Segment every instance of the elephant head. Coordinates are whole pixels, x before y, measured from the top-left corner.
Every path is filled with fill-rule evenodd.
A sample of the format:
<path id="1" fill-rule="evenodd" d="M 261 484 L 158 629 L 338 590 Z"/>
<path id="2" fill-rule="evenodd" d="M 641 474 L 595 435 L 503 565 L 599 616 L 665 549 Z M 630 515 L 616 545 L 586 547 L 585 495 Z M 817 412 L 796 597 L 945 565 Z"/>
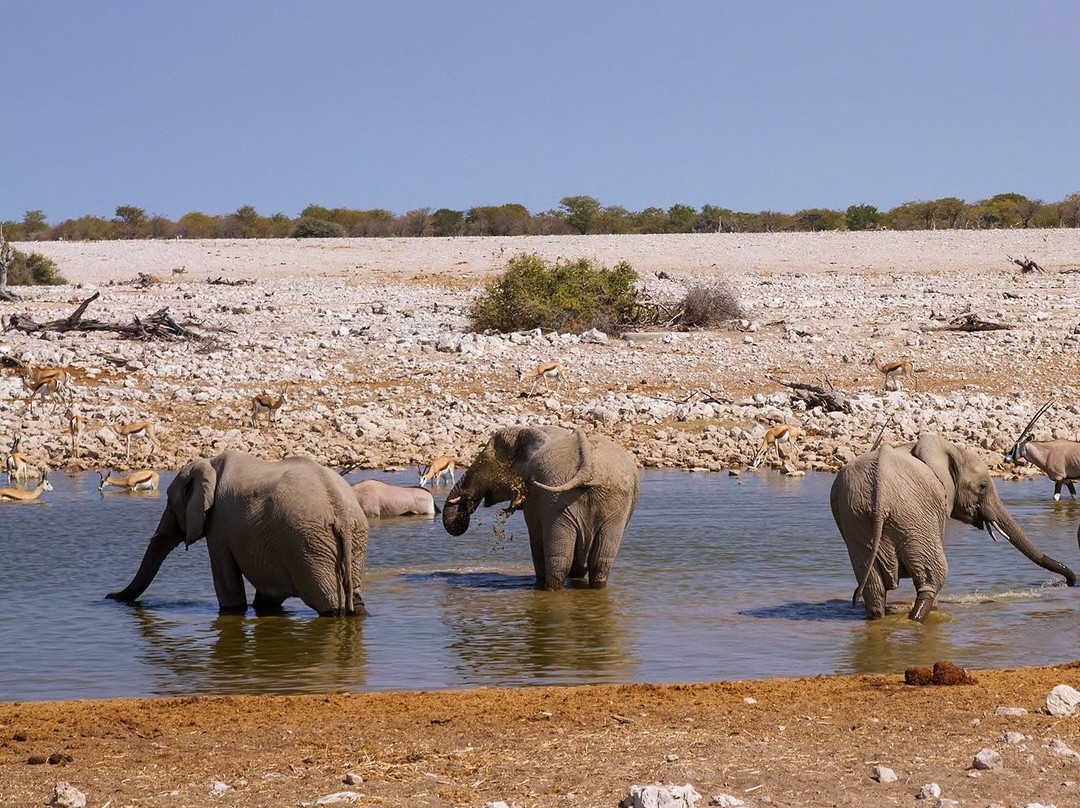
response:
<path id="1" fill-rule="evenodd" d="M 1063 575 L 1068 586 L 1075 586 L 1075 574 L 1068 567 L 1043 553 L 1030 541 L 1005 507 L 1000 498 L 985 464 L 976 452 L 966 447 L 958 447 L 936 435 L 925 435 L 912 447 L 912 454 L 928 466 L 941 483 L 945 492 L 947 509 L 951 517 L 980 529 L 985 529 L 994 540 L 999 532 L 1032 562 L 1045 569 Z"/>
<path id="2" fill-rule="evenodd" d="M 167 556 L 182 543 L 189 546 L 204 537 L 208 513 L 213 504 L 217 480 L 217 470 L 207 459 L 200 459 L 189 464 L 180 471 L 168 488 L 166 506 L 142 559 L 139 569 L 130 584 L 122 590 L 107 594 L 108 598 L 123 601 L 134 601 L 143 593 L 153 580 Z"/>
<path id="3" fill-rule="evenodd" d="M 509 510 L 521 508 L 529 485 L 554 493 L 564 492 L 587 484 L 593 475 L 593 453 L 589 441 L 580 430 L 574 430 L 573 457 L 546 458 L 546 463 L 534 462 L 534 453 L 553 436 L 546 430 L 533 427 L 516 427 L 499 430 L 491 438 L 448 495 L 443 511 L 443 524 L 448 533 L 457 537 L 468 529 L 471 515 L 482 502 L 488 508 L 500 502 L 510 501 Z M 569 479 L 559 482 L 554 481 L 565 476 L 570 469 Z"/>

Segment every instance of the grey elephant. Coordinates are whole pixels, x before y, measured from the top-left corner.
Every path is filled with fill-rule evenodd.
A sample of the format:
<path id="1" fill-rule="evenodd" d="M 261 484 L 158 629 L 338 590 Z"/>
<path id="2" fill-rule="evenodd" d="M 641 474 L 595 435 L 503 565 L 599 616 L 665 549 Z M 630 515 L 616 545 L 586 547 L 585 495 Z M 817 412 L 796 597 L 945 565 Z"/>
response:
<path id="1" fill-rule="evenodd" d="M 375 518 L 408 515 L 434 516 L 438 512 L 431 490 L 418 486 L 396 486 L 373 478 L 353 484 L 351 487 L 366 517 Z"/>
<path id="2" fill-rule="evenodd" d="M 887 445 L 856 458 L 840 470 L 831 488 L 830 503 L 833 516 L 846 544 L 858 585 L 851 600 L 854 606 L 861 597 L 870 620 L 884 616 L 886 592 L 896 588 L 900 578 L 911 578 L 916 588 L 916 601 L 907 617 L 920 622 L 926 619 L 944 583 L 948 570 L 943 544 L 945 525 L 949 517 L 988 531 L 992 538 L 999 532 L 1036 565 L 1064 576 L 1068 586 L 1075 585 L 1075 575 L 1069 568 L 1038 550 L 1018 526 L 1001 501 L 983 460 L 974 450 L 956 446 L 937 435 L 923 435 L 916 443 L 894 448 Z"/>
<path id="3" fill-rule="evenodd" d="M 219 609 L 223 612 L 244 612 L 248 606 L 244 578 L 256 588 L 253 605 L 257 611 L 278 611 L 285 599 L 296 596 L 322 616 L 363 615 L 362 581 L 368 538 L 368 522 L 350 487 L 338 474 L 306 458 L 291 457 L 278 461 L 265 461 L 245 453 L 229 451 L 210 459 L 199 459 L 185 466 L 167 488 L 167 504 L 132 582 L 124 589 L 106 596 L 121 601 L 135 601 L 149 586 L 168 554 L 182 543 L 188 546 L 202 538 L 206 539 Z"/>
<path id="4" fill-rule="evenodd" d="M 582 431 L 550 427 L 510 427 L 496 431 L 448 496 L 444 506 L 443 525 L 452 536 L 462 535 L 468 527 L 471 515 L 482 502 L 487 507 L 509 500 L 508 512 L 521 508 L 528 531 L 537 589 L 561 590 L 567 579 L 588 577 L 590 588 L 605 587 L 625 530 L 636 504 L 640 487 L 635 460 L 628 452 L 604 436 L 587 437 Z"/>

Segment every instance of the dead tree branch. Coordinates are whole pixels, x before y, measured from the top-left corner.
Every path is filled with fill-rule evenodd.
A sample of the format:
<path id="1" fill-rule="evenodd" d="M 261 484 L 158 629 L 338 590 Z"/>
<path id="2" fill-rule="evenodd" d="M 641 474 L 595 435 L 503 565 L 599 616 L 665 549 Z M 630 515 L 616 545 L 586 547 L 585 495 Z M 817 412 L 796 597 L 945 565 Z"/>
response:
<path id="1" fill-rule="evenodd" d="M 128 339 L 173 341 L 182 340 L 202 340 L 201 335 L 176 323 L 168 313 L 168 307 L 160 309 L 144 319 L 136 317 L 131 324 L 112 323 L 91 319 L 84 319 L 84 315 L 89 305 L 100 296 L 100 292 L 95 292 L 92 296 L 83 301 L 72 314 L 67 317 L 39 324 L 27 315 L 22 313 L 14 314 L 9 317 L 4 330 L 12 329 L 29 333 L 52 331 L 62 332 L 77 331 L 112 331 Z"/>
<path id="2" fill-rule="evenodd" d="M 770 376 L 769 379 L 792 390 L 791 397 L 806 402 L 807 408 L 821 407 L 827 411 L 852 412 L 851 405 L 844 394 L 834 388 L 829 389 L 816 385 L 786 381 Z"/>
<path id="3" fill-rule="evenodd" d="M 1007 255 L 1008 260 L 1019 267 L 1022 273 L 1039 272 L 1044 272 L 1044 269 L 1035 261 L 1024 256 L 1022 259 L 1018 258 L 1013 258 Z"/>
<path id="4" fill-rule="evenodd" d="M 1003 330 L 1010 330 L 1014 326 L 984 320 L 972 311 L 953 318 L 947 326 L 942 326 L 938 330 L 966 332 L 977 332 Z"/>

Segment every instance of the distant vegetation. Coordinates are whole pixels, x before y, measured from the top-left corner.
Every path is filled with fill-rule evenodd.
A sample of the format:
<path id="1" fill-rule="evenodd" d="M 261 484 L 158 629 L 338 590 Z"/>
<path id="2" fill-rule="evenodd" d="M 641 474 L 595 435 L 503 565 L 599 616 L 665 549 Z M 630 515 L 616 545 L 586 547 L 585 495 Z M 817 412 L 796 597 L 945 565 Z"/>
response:
<path id="1" fill-rule="evenodd" d="M 650 207 L 636 213 L 615 205 L 604 205 L 589 195 L 563 197 L 557 209 L 533 214 L 520 204 L 472 207 L 466 210 L 420 208 L 400 215 L 381 209 L 327 208 L 309 204 L 296 219 L 279 212 L 265 217 L 248 204 L 231 213 L 216 215 L 193 211 L 174 221 L 129 204 L 117 207 L 113 219 L 89 215 L 51 225 L 42 210 L 27 211 L 21 222 L 1 222 L 3 231 L 12 241 L 195 238 L 279 238 L 506 236 L 520 235 L 763 232 L 890 229 L 895 230 L 1028 228 L 1080 228 L 1080 191 L 1057 202 L 1034 200 L 1017 193 L 1004 193 L 972 203 L 954 197 L 905 203 L 885 212 L 869 204 L 853 204 L 844 211 L 819 208 L 786 213 L 774 211 L 744 212 L 707 204 L 698 209 L 679 203 L 668 208 Z"/>
<path id="2" fill-rule="evenodd" d="M 630 324 L 636 313 L 640 294 L 637 287 L 638 276 L 628 263 L 622 261 L 612 269 L 595 265 L 589 258 L 572 261 L 558 260 L 552 265 L 534 254 L 523 254 L 510 259 L 504 272 L 488 284 L 472 305 L 471 314 L 472 328 L 477 331 L 493 330 L 504 333 L 538 328 L 577 333 L 594 328 L 613 333 Z"/>
<path id="3" fill-rule="evenodd" d="M 8 269 L 7 284 L 17 286 L 42 285 L 62 285 L 67 283 L 66 279 L 60 274 L 54 261 L 38 253 L 24 253 L 18 250 L 12 250 L 13 260 Z"/>

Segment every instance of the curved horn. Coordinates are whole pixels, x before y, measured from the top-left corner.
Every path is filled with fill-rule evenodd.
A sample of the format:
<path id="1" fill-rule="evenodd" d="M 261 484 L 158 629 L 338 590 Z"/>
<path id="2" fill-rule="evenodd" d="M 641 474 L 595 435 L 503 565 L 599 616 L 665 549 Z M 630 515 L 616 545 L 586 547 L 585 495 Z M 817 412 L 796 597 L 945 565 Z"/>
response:
<path id="1" fill-rule="evenodd" d="M 557 485 L 549 485 L 535 481 L 531 483 L 542 489 L 556 494 L 587 485 L 593 476 L 593 454 L 591 445 L 581 429 L 575 429 L 574 433 L 577 439 L 580 460 L 578 468 L 572 479 L 565 483 Z"/>
<path id="2" fill-rule="evenodd" d="M 1018 444 L 1035 424 L 1056 402 L 1052 399 L 1046 402 L 1036 413 L 1030 420 L 1020 433 L 1015 443 Z"/>

